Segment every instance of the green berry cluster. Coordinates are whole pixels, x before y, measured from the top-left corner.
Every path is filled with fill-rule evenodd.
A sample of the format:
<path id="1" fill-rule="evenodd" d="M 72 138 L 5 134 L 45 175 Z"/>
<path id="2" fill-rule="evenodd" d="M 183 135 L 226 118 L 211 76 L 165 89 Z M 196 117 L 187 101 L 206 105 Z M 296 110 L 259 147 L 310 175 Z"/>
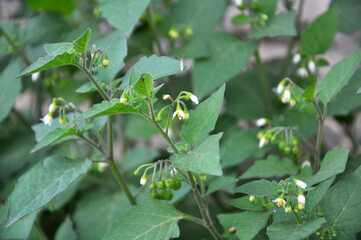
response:
<path id="1" fill-rule="evenodd" d="M 152 183 L 150 187 L 150 197 L 154 199 L 171 200 L 173 196 L 171 189 L 175 190 L 179 190 L 181 187 L 181 181 L 173 177 L 171 177 L 166 180 L 167 181 L 163 180 L 163 179 L 156 182 L 152 182 Z"/>
<path id="2" fill-rule="evenodd" d="M 288 143 L 283 137 L 281 140 L 279 144 L 279 147 L 280 151 L 281 151 L 288 155 L 288 154 L 292 154 L 296 156 L 300 155 L 299 154 L 299 140 L 295 137 L 293 137 L 292 140 L 288 140 Z"/>

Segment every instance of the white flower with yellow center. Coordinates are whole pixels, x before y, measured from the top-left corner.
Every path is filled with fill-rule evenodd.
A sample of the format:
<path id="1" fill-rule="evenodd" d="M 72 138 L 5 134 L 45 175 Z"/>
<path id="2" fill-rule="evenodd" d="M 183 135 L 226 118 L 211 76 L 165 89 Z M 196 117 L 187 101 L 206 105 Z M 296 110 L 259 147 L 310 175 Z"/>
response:
<path id="1" fill-rule="evenodd" d="M 305 198 L 303 194 L 299 194 L 297 199 L 298 201 L 298 208 L 301 210 L 305 208 Z"/>
<path id="2" fill-rule="evenodd" d="M 53 118 L 51 114 L 48 114 L 43 118 L 40 120 L 43 121 L 44 124 L 47 125 L 51 126 L 52 122 L 53 122 Z"/>
<path id="3" fill-rule="evenodd" d="M 199 101 L 197 97 L 193 94 L 191 94 L 190 97 L 191 101 L 195 102 L 194 103 L 198 105 L 199 103 Z"/>
<path id="4" fill-rule="evenodd" d="M 275 204 L 279 207 L 285 206 L 286 202 L 283 198 L 278 198 L 274 200 L 271 201 L 275 203 L 277 203 Z"/>
<path id="5" fill-rule="evenodd" d="M 185 117 L 185 115 L 182 109 L 177 109 L 173 114 L 173 118 L 174 120 L 175 116 L 178 116 L 179 120 L 186 118 Z"/>
<path id="6" fill-rule="evenodd" d="M 120 98 L 120 103 L 124 104 L 127 103 L 127 98 L 123 97 Z"/>
<path id="7" fill-rule="evenodd" d="M 304 189 L 307 187 L 307 184 L 304 182 L 300 180 L 296 179 L 295 178 L 295 183 L 299 188 Z"/>

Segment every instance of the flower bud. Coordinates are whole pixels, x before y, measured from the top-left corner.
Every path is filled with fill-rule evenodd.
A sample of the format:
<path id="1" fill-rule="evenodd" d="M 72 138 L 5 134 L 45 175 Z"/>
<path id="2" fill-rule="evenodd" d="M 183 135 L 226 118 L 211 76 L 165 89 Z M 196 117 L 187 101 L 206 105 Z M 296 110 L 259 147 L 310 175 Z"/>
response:
<path id="1" fill-rule="evenodd" d="M 293 56 L 292 60 L 293 64 L 298 64 L 301 60 L 301 55 L 298 53 L 297 53 Z"/>
<path id="2" fill-rule="evenodd" d="M 103 59 L 103 60 L 102 64 L 104 68 L 107 68 L 109 64 L 109 59 Z"/>
<path id="3" fill-rule="evenodd" d="M 141 185 L 145 185 L 147 181 L 147 178 L 145 174 L 141 177 L 140 182 Z"/>
<path id="4" fill-rule="evenodd" d="M 304 78 L 308 77 L 308 73 L 306 68 L 302 67 L 300 68 L 296 71 L 296 75 L 302 78 Z"/>
<path id="5" fill-rule="evenodd" d="M 193 30 L 189 27 L 186 27 L 184 30 L 184 36 L 187 37 L 193 34 Z"/>
<path id="6" fill-rule="evenodd" d="M 168 100 L 172 97 L 170 95 L 166 94 L 163 95 L 163 100 Z"/>
<path id="7" fill-rule="evenodd" d="M 168 33 L 169 37 L 173 39 L 178 39 L 179 37 L 179 31 L 175 28 L 171 28 Z"/>
<path id="8" fill-rule="evenodd" d="M 190 94 L 190 97 L 191 101 L 192 101 L 196 104 L 198 105 L 199 104 L 199 100 L 198 99 L 194 94 Z"/>
<path id="9" fill-rule="evenodd" d="M 232 233 L 236 232 L 236 228 L 234 227 L 230 227 L 232 228 L 229 228 L 228 232 L 231 233 Z"/>
<path id="10" fill-rule="evenodd" d="M 307 186 L 308 185 L 304 182 L 300 180 L 296 179 L 295 178 L 295 183 L 297 186 L 298 187 L 302 189 L 305 189 Z"/>
<path id="11" fill-rule="evenodd" d="M 120 103 L 124 104 L 127 103 L 127 98 L 123 97 L 120 98 Z"/>
<path id="12" fill-rule="evenodd" d="M 314 61 L 309 61 L 307 67 L 308 65 L 308 68 L 311 73 L 315 73 L 316 71 L 316 66 Z"/>
<path id="13" fill-rule="evenodd" d="M 259 142 L 259 148 L 261 148 L 267 143 L 267 139 L 264 137 L 262 137 Z"/>
<path id="14" fill-rule="evenodd" d="M 251 202 L 253 202 L 255 200 L 255 196 L 254 195 L 250 195 L 249 200 Z"/>
<path id="15" fill-rule="evenodd" d="M 261 127 L 267 124 L 268 120 L 265 118 L 261 118 L 257 119 L 255 123 L 257 127 Z"/>
<path id="16" fill-rule="evenodd" d="M 35 72 L 37 73 L 33 73 L 31 76 L 32 81 L 35 82 L 40 78 L 40 72 Z"/>
<path id="17" fill-rule="evenodd" d="M 301 210 L 305 208 L 305 198 L 303 194 L 299 194 L 297 199 L 298 201 L 298 208 Z"/>

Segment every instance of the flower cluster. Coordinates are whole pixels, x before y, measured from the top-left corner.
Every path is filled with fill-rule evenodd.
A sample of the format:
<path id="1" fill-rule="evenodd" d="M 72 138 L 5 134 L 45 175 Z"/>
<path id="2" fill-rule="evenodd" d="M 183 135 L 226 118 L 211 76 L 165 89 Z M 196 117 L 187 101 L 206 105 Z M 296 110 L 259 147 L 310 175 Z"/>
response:
<path id="1" fill-rule="evenodd" d="M 49 107 L 49 111 L 44 117 L 40 119 L 45 125 L 51 126 L 53 122 L 53 116 L 56 110 L 59 109 L 59 121 L 62 125 L 69 122 L 66 116 L 66 110 L 76 110 L 76 106 L 72 103 L 67 103 L 64 99 L 60 98 L 54 98 L 52 103 L 51 103 Z"/>
<path id="2" fill-rule="evenodd" d="M 295 54 L 292 59 L 293 64 L 297 65 L 297 64 L 301 63 L 301 67 L 297 69 L 296 74 L 298 77 L 303 78 L 307 78 L 310 74 L 312 75 L 316 74 L 317 68 L 315 63 L 312 58 L 309 58 L 304 54 L 300 52 L 299 52 Z M 306 67 L 307 64 L 307 69 Z"/>
<path id="3" fill-rule="evenodd" d="M 189 119 L 190 116 L 187 108 L 185 104 L 182 100 L 190 100 L 196 104 L 199 104 L 199 101 L 197 97 L 193 94 L 189 92 L 183 91 L 182 91 L 174 101 L 171 96 L 168 94 L 163 95 L 163 100 L 170 100 L 172 103 L 168 105 L 159 111 L 157 118 L 157 122 L 162 120 L 161 115 L 164 110 L 170 107 L 173 109 L 174 106 L 176 106 L 176 109 L 173 114 L 173 119 L 177 116 L 179 120 L 185 119 L 185 120 Z"/>
<path id="4" fill-rule="evenodd" d="M 290 79 L 286 78 L 285 78 L 278 84 L 277 89 L 277 93 L 281 95 L 281 99 L 282 103 L 290 103 L 291 106 L 293 106 L 296 104 L 296 100 L 295 97 L 292 96 L 291 91 L 291 85 L 292 81 Z"/>

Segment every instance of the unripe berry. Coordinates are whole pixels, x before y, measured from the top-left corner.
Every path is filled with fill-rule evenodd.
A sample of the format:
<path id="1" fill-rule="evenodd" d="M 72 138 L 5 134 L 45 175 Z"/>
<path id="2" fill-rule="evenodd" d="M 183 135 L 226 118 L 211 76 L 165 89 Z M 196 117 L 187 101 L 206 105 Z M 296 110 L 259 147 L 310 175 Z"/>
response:
<path id="1" fill-rule="evenodd" d="M 180 189 L 182 184 L 180 180 L 176 179 L 178 180 L 175 180 L 175 184 L 173 188 L 175 190 L 179 190 Z"/>
<path id="2" fill-rule="evenodd" d="M 291 152 L 291 148 L 288 146 L 286 146 L 284 150 L 285 155 L 286 154 L 290 154 Z"/>
<path id="3" fill-rule="evenodd" d="M 157 188 L 160 189 L 164 189 L 165 188 L 165 184 L 163 180 L 159 181 L 157 184 Z"/>

